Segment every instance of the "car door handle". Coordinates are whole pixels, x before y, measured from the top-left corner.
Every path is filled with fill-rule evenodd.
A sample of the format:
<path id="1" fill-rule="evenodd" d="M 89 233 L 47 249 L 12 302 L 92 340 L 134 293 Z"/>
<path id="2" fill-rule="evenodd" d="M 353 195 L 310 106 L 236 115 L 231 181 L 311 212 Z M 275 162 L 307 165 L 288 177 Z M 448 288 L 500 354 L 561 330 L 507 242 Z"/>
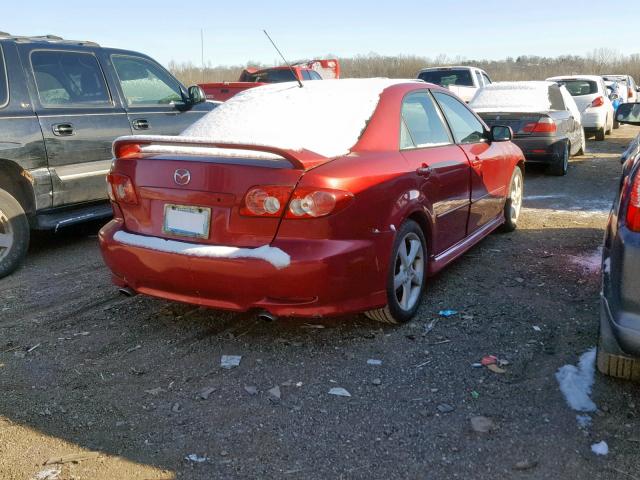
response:
<path id="1" fill-rule="evenodd" d="M 482 163 L 482 160 L 478 157 L 476 157 L 476 158 L 470 161 L 471 166 L 475 168 L 477 168 L 481 167 Z"/>
<path id="2" fill-rule="evenodd" d="M 52 130 L 54 135 L 59 136 L 70 136 L 74 134 L 74 129 L 72 124 L 64 123 L 60 124 L 56 124 L 52 125 Z"/>
<path id="3" fill-rule="evenodd" d="M 426 178 L 430 176 L 432 172 L 431 168 L 425 164 L 424 164 L 416 169 L 416 173 L 421 176 Z"/>
<path id="4" fill-rule="evenodd" d="M 146 130 L 150 128 L 149 123 L 147 119 L 136 119 L 132 121 L 132 125 L 133 129 L 138 130 Z"/>

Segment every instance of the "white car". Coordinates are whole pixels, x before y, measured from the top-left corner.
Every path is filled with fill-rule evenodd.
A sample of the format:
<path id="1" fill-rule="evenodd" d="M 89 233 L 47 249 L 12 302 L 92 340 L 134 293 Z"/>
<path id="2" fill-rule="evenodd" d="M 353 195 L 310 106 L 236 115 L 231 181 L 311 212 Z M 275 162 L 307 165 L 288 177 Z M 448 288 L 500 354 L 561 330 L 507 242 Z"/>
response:
<path id="1" fill-rule="evenodd" d="M 639 90 L 632 76 L 628 75 L 614 75 L 608 74 L 602 76 L 605 81 L 624 82 L 627 88 L 624 103 L 634 103 L 638 102 L 638 92 Z"/>
<path id="2" fill-rule="evenodd" d="M 449 66 L 445 67 L 435 67 L 422 69 L 418 74 L 417 78 L 429 83 L 432 83 L 447 88 L 464 101 L 468 103 L 479 89 L 492 83 L 491 79 L 485 71 L 476 67 L 464 66 Z"/>
<path id="3" fill-rule="evenodd" d="M 547 81 L 551 81 L 565 86 L 575 101 L 581 113 L 581 122 L 586 134 L 594 134 L 597 141 L 601 141 L 605 139 L 605 135 L 610 133 L 613 128 L 614 118 L 614 108 L 602 77 L 593 75 L 576 75 L 574 76 L 561 76 L 548 78 Z"/>

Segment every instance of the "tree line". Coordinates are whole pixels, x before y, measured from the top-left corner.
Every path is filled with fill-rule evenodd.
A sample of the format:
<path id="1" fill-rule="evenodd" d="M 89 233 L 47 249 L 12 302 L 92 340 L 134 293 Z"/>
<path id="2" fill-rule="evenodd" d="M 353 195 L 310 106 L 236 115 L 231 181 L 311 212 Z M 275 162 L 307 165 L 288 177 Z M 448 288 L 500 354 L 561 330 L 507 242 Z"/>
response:
<path id="1" fill-rule="evenodd" d="M 624 55 L 613 49 L 598 48 L 585 55 L 563 55 L 556 57 L 546 57 L 530 55 L 524 55 L 516 58 L 508 57 L 502 60 L 476 60 L 459 57 L 451 57 L 443 54 L 432 58 L 414 55 L 385 56 L 374 53 L 342 58 L 338 57 L 341 65 L 342 78 L 386 77 L 391 78 L 415 78 L 420 69 L 428 67 L 450 65 L 472 65 L 484 69 L 494 81 L 544 80 L 550 76 L 576 74 L 630 74 L 639 82 L 640 78 L 640 54 Z M 245 65 L 217 66 L 210 64 L 201 67 L 188 62 L 184 63 L 171 61 L 168 66 L 170 71 L 185 84 L 228 81 L 236 81 L 242 70 L 248 66 L 257 67 L 270 67 L 259 62 L 249 62 Z M 335 58 L 331 54 L 325 58 Z"/>

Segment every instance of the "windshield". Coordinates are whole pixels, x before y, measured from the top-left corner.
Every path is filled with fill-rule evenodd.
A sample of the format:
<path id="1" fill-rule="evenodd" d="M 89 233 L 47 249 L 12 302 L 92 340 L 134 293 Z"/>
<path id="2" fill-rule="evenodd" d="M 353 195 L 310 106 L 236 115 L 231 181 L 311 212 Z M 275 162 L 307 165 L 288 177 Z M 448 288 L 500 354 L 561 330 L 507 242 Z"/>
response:
<path id="1" fill-rule="evenodd" d="M 470 71 L 466 69 L 447 69 L 445 70 L 430 70 L 421 72 L 418 78 L 427 82 L 439 85 L 444 87 L 448 87 L 452 85 L 457 86 L 474 86 Z"/>
<path id="2" fill-rule="evenodd" d="M 564 85 L 569 92 L 572 96 L 576 96 L 589 95 L 597 93 L 598 91 L 597 83 L 595 81 L 587 80 L 578 80 L 580 79 L 571 80 L 559 80 L 555 81 L 560 85 Z"/>
<path id="3" fill-rule="evenodd" d="M 272 70 L 266 70 L 253 73 L 247 75 L 247 82 L 276 83 L 294 81 L 296 81 L 296 77 L 292 71 L 287 69 L 276 69 Z"/>

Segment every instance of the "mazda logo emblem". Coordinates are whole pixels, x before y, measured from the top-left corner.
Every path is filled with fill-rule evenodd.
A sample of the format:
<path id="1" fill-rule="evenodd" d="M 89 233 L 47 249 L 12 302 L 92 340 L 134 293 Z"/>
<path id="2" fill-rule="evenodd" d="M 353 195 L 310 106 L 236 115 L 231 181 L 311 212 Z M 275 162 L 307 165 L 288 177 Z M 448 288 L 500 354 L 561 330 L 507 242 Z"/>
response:
<path id="1" fill-rule="evenodd" d="M 174 180 L 177 185 L 186 185 L 190 183 L 191 177 L 189 170 L 183 169 L 177 169 L 174 173 Z"/>

